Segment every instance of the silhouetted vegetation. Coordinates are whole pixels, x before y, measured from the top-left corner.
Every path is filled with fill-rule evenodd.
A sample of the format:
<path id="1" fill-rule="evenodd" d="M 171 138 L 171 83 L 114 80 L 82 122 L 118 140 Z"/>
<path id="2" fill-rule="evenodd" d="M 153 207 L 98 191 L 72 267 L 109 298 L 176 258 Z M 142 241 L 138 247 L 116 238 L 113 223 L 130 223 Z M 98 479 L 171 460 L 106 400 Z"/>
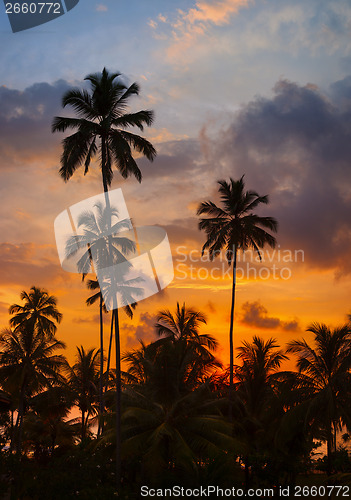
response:
<path id="1" fill-rule="evenodd" d="M 290 342 L 285 350 L 275 339 L 264 340 L 259 337 L 244 342 L 237 350 L 238 364 L 234 365 L 233 410 L 232 423 L 228 417 L 229 370 L 216 359 L 217 342 L 210 334 L 200 332 L 207 319 L 201 311 L 177 304 L 176 311 L 162 310 L 155 320 L 155 340 L 123 355 L 121 422 L 122 496 L 136 499 L 141 485 L 165 487 L 177 484 L 192 487 L 217 484 L 223 487 L 265 487 L 294 485 L 302 473 L 318 471 L 329 474 L 351 473 L 350 458 L 344 446 L 337 447 L 337 430 L 350 430 L 351 327 L 347 325 L 332 330 L 322 324 L 313 324 L 308 330 L 314 337 L 313 344 L 301 339 Z M 65 347 L 57 338 L 52 317 L 60 318 L 55 299 L 42 289 L 33 287 L 29 294 L 22 292 L 23 306 L 11 306 L 11 329 L 4 330 L 0 338 L 1 422 L 1 488 L 14 498 L 113 498 L 115 489 L 115 371 L 111 371 L 105 395 L 104 425 L 98 434 L 100 355 L 98 349 L 77 348 L 76 361 L 71 367 L 62 353 Z M 282 371 L 281 367 L 291 353 L 297 353 L 297 372 Z M 318 442 L 326 442 L 328 454 L 322 459 L 312 460 Z M 29 313 L 29 305 L 35 296 L 37 306 Z M 38 305 L 45 298 L 49 304 L 44 307 Z M 342 438 L 346 443 L 349 437 L 346 432 Z"/>
<path id="2" fill-rule="evenodd" d="M 5 499 L 59 500 L 74 498 L 88 499 L 139 498 L 141 485 L 153 487 L 203 487 L 214 485 L 224 488 L 278 488 L 303 484 L 351 484 L 351 464 L 346 445 L 351 428 L 351 322 L 331 330 L 326 324 L 313 323 L 308 329 L 310 342 L 300 337 L 284 346 L 274 338 L 266 340 L 256 336 L 236 347 L 237 363 L 234 358 L 234 321 L 237 254 L 251 248 L 259 255 L 264 245 L 275 246 L 276 219 L 255 214 L 256 207 L 268 203 L 268 197 L 246 189 L 242 179 L 219 182 L 220 206 L 211 201 L 201 203 L 198 209 L 199 227 L 208 236 L 203 248 L 213 260 L 222 249 L 233 272 L 229 336 L 229 366 L 223 366 L 217 356 L 218 340 L 204 329 L 207 313 L 177 302 L 174 312 L 167 309 L 160 311 L 155 319 L 155 340 L 146 344 L 141 338 L 139 347 L 123 354 L 121 369 L 119 306 L 132 318 L 138 295 L 138 278 L 122 283 L 121 290 L 129 299 L 123 304 L 114 299 L 111 315 L 110 340 L 107 350 L 103 343 L 103 316 L 109 309 L 100 279 L 89 279 L 86 284 L 93 293 L 86 301 L 87 305 L 99 304 L 99 348 L 77 347 L 75 360 L 71 367 L 64 355 L 65 344 L 58 339 L 57 328 L 62 318 L 56 299 L 45 290 L 35 286 L 21 293 L 21 303 L 10 306 L 9 327 L 0 333 L 0 496 Z M 141 182 L 141 173 L 132 155 L 134 150 L 152 161 L 156 154 L 154 147 L 145 139 L 124 129 L 135 126 L 141 130 L 153 122 L 153 111 L 125 112 L 129 98 L 139 93 L 138 84 L 124 85 L 118 74 L 104 70 L 100 73 L 87 75 L 91 90 L 72 89 L 63 96 L 62 105 L 72 107 L 78 117 L 55 117 L 51 130 L 61 132 L 73 129 L 74 133 L 63 140 L 60 174 L 66 182 L 81 165 L 86 174 L 94 157 L 98 157 L 106 206 L 95 204 L 96 212 L 85 211 L 78 219 L 78 233 L 66 242 L 67 257 L 85 249 L 78 262 L 78 271 L 85 279 L 92 261 L 98 264 L 102 254 L 112 264 L 126 263 L 128 254 L 135 250 L 135 243 L 119 234 L 118 225 L 129 228 L 129 221 L 111 221 L 119 212 L 110 205 L 109 195 L 114 165 L 124 179 L 132 175 Z M 296 361 L 296 371 L 283 370 L 290 356 Z M 115 368 L 111 369 L 113 333 L 115 340 Z M 315 455 L 321 444 L 326 444 L 326 456 Z M 342 444 L 338 446 L 338 436 L 342 433 Z"/>

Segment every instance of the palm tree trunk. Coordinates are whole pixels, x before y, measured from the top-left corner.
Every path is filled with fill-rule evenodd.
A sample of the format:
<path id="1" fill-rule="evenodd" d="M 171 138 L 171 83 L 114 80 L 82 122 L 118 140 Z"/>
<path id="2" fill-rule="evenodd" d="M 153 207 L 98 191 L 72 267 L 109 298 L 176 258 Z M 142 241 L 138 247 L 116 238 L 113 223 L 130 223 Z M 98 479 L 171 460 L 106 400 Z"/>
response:
<path id="1" fill-rule="evenodd" d="M 103 384 L 104 362 L 103 334 L 103 299 L 101 291 L 100 302 L 99 306 L 100 308 L 100 365 L 100 372 L 99 391 L 99 395 L 100 417 L 99 422 L 98 431 L 97 435 L 99 436 L 103 431 L 103 427 L 104 425 L 103 421 L 104 415 L 104 401 Z"/>
<path id="2" fill-rule="evenodd" d="M 11 417 L 10 422 L 10 434 L 11 438 L 10 445 L 10 451 L 12 451 L 14 442 L 14 411 L 12 407 L 10 413 Z"/>
<path id="3" fill-rule="evenodd" d="M 121 480 L 121 374 L 120 351 L 119 321 L 118 312 L 117 307 L 114 311 L 115 327 L 115 337 L 116 359 L 116 476 L 117 490 L 119 489 Z"/>
<path id="4" fill-rule="evenodd" d="M 234 360 L 234 349 L 233 334 L 234 320 L 235 298 L 236 278 L 237 256 L 237 248 L 235 247 L 233 264 L 232 291 L 231 309 L 230 326 L 229 340 L 230 348 L 230 369 L 229 392 L 229 419 L 231 423 L 233 420 L 232 397 L 233 393 L 233 382 Z"/>
<path id="5" fill-rule="evenodd" d="M 111 324 L 110 333 L 109 345 L 108 354 L 107 364 L 106 373 L 105 392 L 106 393 L 108 388 L 108 384 L 109 376 L 110 365 L 112 350 L 113 333 L 114 321 L 114 311 L 112 310 Z"/>
<path id="6" fill-rule="evenodd" d="M 21 451 L 22 441 L 23 428 L 24 406 L 25 392 L 25 388 L 24 383 L 21 389 L 19 404 L 19 410 L 16 425 L 18 424 L 17 438 L 16 447 L 16 453 L 19 455 Z"/>
<path id="7" fill-rule="evenodd" d="M 111 281 L 112 309 L 114 311 L 115 333 L 116 363 L 116 478 L 117 492 L 119 490 L 121 479 L 121 403 L 121 381 L 120 358 L 119 318 L 118 317 L 117 291 L 114 273 L 112 272 L 110 277 Z M 102 134 L 101 139 L 101 160 L 103 184 L 104 188 L 107 212 L 110 209 L 110 203 L 108 191 L 108 186 L 105 169 L 106 165 L 106 139 Z M 110 219 L 108 217 L 108 225 L 107 229 L 108 233 L 109 253 L 112 257 L 113 253 L 112 242 L 110 233 L 111 223 Z"/>
<path id="8" fill-rule="evenodd" d="M 81 414 L 81 440 L 83 443 L 83 441 L 85 437 L 85 413 L 82 409 Z"/>
<path id="9" fill-rule="evenodd" d="M 331 429 L 332 424 L 330 421 L 330 424 L 328 428 L 327 441 L 327 476 L 330 476 L 332 473 L 332 427 Z"/>

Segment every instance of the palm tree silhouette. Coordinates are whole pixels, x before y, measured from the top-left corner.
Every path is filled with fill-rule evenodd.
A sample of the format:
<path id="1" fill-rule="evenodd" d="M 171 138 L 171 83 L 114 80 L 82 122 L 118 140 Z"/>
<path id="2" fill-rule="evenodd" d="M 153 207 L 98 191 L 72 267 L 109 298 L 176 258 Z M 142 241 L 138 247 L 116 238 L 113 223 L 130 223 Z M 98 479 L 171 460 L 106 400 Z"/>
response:
<path id="1" fill-rule="evenodd" d="M 212 335 L 198 332 L 201 326 L 207 323 L 206 317 L 203 313 L 190 307 L 186 307 L 184 302 L 182 306 L 177 302 L 175 315 L 168 310 L 160 311 L 157 316 L 157 322 L 155 326 L 156 331 L 160 338 L 159 344 L 164 340 L 171 340 L 174 344 L 178 343 L 182 345 L 185 351 L 189 349 L 194 357 L 195 353 L 198 358 L 196 362 L 205 369 L 207 376 L 211 373 L 214 367 L 220 366 L 214 356 L 214 352 L 218 346 L 218 342 Z M 206 375 L 204 371 L 203 377 Z"/>
<path id="2" fill-rule="evenodd" d="M 125 113 L 128 100 L 133 95 L 138 95 L 140 90 L 138 84 L 134 83 L 128 87 L 119 79 L 120 73 L 109 73 L 105 67 L 101 73 L 90 74 L 85 78 L 90 84 L 90 92 L 86 90 L 74 89 L 67 91 L 63 97 L 62 102 L 62 107 L 71 106 L 76 112 L 79 118 L 61 117 L 55 117 L 52 126 L 52 132 L 64 132 L 69 129 L 76 129 L 76 132 L 64 139 L 60 173 L 65 181 L 69 180 L 79 166 L 84 165 L 84 174 L 88 172 L 91 161 L 97 154 L 101 162 L 101 168 L 104 191 L 107 192 L 113 177 L 113 164 L 115 164 L 122 177 L 126 178 L 133 174 L 140 183 L 142 175 L 132 155 L 132 149 L 144 155 L 148 160 L 152 161 L 156 155 L 156 151 L 150 142 L 140 136 L 124 130 L 129 127 L 136 127 L 143 131 L 145 125 L 150 126 L 153 121 L 153 111 L 145 110 L 133 113 Z"/>
<path id="3" fill-rule="evenodd" d="M 306 422 L 313 419 L 325 434 L 327 445 L 327 474 L 330 475 L 332 471 L 332 459 L 333 445 L 336 452 L 336 433 L 346 423 L 350 428 L 350 421 L 348 413 L 349 405 L 347 394 L 351 381 L 350 371 L 351 367 L 351 331 L 350 324 L 331 329 L 326 324 L 313 323 L 306 330 L 314 334 L 315 347 L 310 346 L 306 340 L 296 340 L 289 342 L 287 352 L 298 355 L 297 365 L 299 372 L 295 384 L 297 388 L 303 388 L 307 395 L 307 401 L 303 406 Z"/>
<path id="4" fill-rule="evenodd" d="M 59 385 L 47 389 L 31 398 L 30 406 L 30 410 L 26 415 L 24 421 L 24 446 L 34 448 L 34 456 L 39 459 L 42 454 L 46 455 L 46 458 L 53 455 L 56 446 L 71 447 L 75 444 L 76 439 L 79 435 L 80 427 L 78 428 L 77 424 L 66 420 L 74 403 L 71 392 L 66 385 Z"/>
<path id="5" fill-rule="evenodd" d="M 123 359 L 129 367 L 124 375 L 125 389 L 123 394 L 125 406 L 122 418 L 124 431 L 123 454 L 127 462 L 137 456 L 142 465 L 142 475 L 159 485 L 175 479 L 180 470 L 186 470 L 189 477 L 194 479 L 199 472 L 200 462 L 225 454 L 225 450 L 233 449 L 233 441 L 230 435 L 232 429 L 221 415 L 217 405 L 217 399 L 211 392 L 208 378 L 215 368 L 221 366 L 214 356 L 216 341 L 209 336 L 202 336 L 197 329 L 206 321 L 204 315 L 198 311 L 177 305 L 177 310 L 175 315 L 166 310 L 159 313 L 156 326 L 161 338 L 147 345 L 141 342 L 141 347 L 125 354 Z"/>
<path id="6" fill-rule="evenodd" d="M 259 216 L 252 212 L 258 205 L 268 203 L 268 196 L 261 196 L 255 191 L 245 191 L 243 176 L 237 182 L 231 178 L 229 183 L 224 180 L 218 181 L 222 207 L 217 206 L 213 201 L 205 201 L 200 204 L 197 211 L 197 215 L 209 215 L 209 218 L 202 218 L 199 223 L 199 229 L 205 231 L 207 235 L 207 240 L 202 248 L 202 254 L 208 249 L 210 260 L 214 259 L 224 248 L 228 264 L 233 266 L 233 274 L 231 308 L 229 340 L 230 346 L 230 370 L 229 393 L 229 415 L 232 420 L 232 405 L 231 400 L 233 389 L 233 377 L 234 355 L 233 335 L 237 257 L 238 251 L 244 251 L 251 248 L 261 257 L 260 249 L 266 244 L 274 248 L 276 244 L 276 239 L 264 229 L 276 232 L 278 224 L 274 218 Z"/>
<path id="7" fill-rule="evenodd" d="M 42 332 L 38 328 L 38 324 L 35 329 L 29 328 L 28 323 L 20 325 L 14 330 L 4 330 L 0 335 L 0 378 L 6 386 L 12 389 L 18 399 L 18 414 L 15 429 L 16 437 L 13 436 L 11 447 L 12 449 L 15 443 L 17 453 L 20 453 L 22 440 L 23 420 L 26 408 L 26 402 L 27 398 L 43 389 L 64 381 L 60 371 L 68 365 L 66 359 L 61 355 L 54 354 L 55 350 L 65 348 L 65 344 L 53 338 L 49 339 L 43 336 Z"/>
<path id="8" fill-rule="evenodd" d="M 145 126 L 150 126 L 153 121 L 153 112 L 149 110 L 144 110 L 133 113 L 125 113 L 128 100 L 131 96 L 139 94 L 139 87 L 135 82 L 128 87 L 119 79 L 120 73 L 110 73 L 104 68 L 102 72 L 88 75 L 85 79 L 90 83 L 90 91 L 77 89 L 70 90 L 63 96 L 62 103 L 63 107 L 70 106 L 76 111 L 78 118 L 62 117 L 55 117 L 52 124 L 52 132 L 64 132 L 70 128 L 77 131 L 64 139 L 60 173 L 66 182 L 80 166 L 84 165 L 84 174 L 88 172 L 91 161 L 95 156 L 99 155 L 103 187 L 105 193 L 106 209 L 110 206 L 108 190 L 113 178 L 113 163 L 124 179 L 133 174 L 140 183 L 142 174 L 132 155 L 133 149 L 144 156 L 152 162 L 156 155 L 156 151 L 152 144 L 144 138 L 125 129 L 134 126 L 142 130 Z M 117 407 L 120 407 L 121 400 L 119 319 L 117 303 L 113 313 L 116 342 L 116 360 L 117 365 L 116 388 Z M 116 424 L 117 432 L 116 471 L 117 485 L 119 485 L 121 472 L 120 447 L 120 410 L 116 411 Z M 113 254 L 112 244 L 109 236 L 109 255 Z"/>
<path id="9" fill-rule="evenodd" d="M 87 435 L 87 431 L 90 417 L 98 412 L 98 394 L 99 372 L 99 350 L 93 348 L 86 351 L 83 346 L 77 347 L 76 362 L 69 371 L 69 385 L 73 395 L 76 404 L 81 412 L 81 441 L 83 442 Z"/>
<path id="10" fill-rule="evenodd" d="M 239 353 L 237 357 L 242 361 L 241 366 L 236 366 L 235 375 L 238 381 L 236 385 L 237 407 L 237 423 L 239 439 L 243 441 L 245 452 L 244 462 L 246 487 L 249 488 L 250 474 L 250 455 L 257 451 L 259 436 L 264 439 L 271 424 L 279 414 L 277 407 L 279 406 L 274 383 L 282 362 L 288 358 L 280 348 L 275 339 L 271 338 L 266 341 L 254 335 L 252 342 L 244 341 L 238 349 Z"/>
<path id="11" fill-rule="evenodd" d="M 210 334 L 199 334 L 200 324 L 206 324 L 206 318 L 202 313 L 191 308 L 187 308 L 184 303 L 181 308 L 178 302 L 175 316 L 169 311 L 162 311 L 157 315 L 156 331 L 160 338 L 147 346 L 141 341 L 141 347 L 126 354 L 122 359 L 130 365 L 126 374 L 127 380 L 133 383 L 142 384 L 152 392 L 148 395 L 155 400 L 169 401 L 171 403 L 172 399 L 195 388 L 211 375 L 215 369 L 221 367 L 221 363 L 216 358 L 214 354 L 217 348 L 218 343 Z M 160 394 L 156 394 L 153 390 L 161 390 Z"/>
<path id="12" fill-rule="evenodd" d="M 24 303 L 11 305 L 9 309 L 9 314 L 14 315 L 10 320 L 10 326 L 16 330 L 20 327 L 25 326 L 33 330 L 35 329 L 44 336 L 52 337 L 55 333 L 57 329 L 56 323 L 61 323 L 62 315 L 57 308 L 57 299 L 53 296 L 48 294 L 47 290 L 33 286 L 28 294 L 25 290 L 21 292 L 20 297 Z"/>

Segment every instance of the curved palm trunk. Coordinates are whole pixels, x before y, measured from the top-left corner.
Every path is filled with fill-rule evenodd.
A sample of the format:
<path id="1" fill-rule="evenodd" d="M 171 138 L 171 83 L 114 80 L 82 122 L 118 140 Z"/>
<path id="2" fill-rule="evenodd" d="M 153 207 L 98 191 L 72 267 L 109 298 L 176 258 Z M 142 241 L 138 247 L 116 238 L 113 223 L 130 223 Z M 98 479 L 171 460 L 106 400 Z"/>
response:
<path id="1" fill-rule="evenodd" d="M 237 256 L 237 248 L 235 248 L 233 265 L 232 290 L 231 308 L 230 327 L 229 339 L 230 349 L 230 369 L 229 392 L 229 419 L 231 423 L 233 420 L 232 397 L 233 393 L 233 382 L 234 360 L 234 345 L 233 336 L 234 320 L 235 298 L 236 278 Z"/>

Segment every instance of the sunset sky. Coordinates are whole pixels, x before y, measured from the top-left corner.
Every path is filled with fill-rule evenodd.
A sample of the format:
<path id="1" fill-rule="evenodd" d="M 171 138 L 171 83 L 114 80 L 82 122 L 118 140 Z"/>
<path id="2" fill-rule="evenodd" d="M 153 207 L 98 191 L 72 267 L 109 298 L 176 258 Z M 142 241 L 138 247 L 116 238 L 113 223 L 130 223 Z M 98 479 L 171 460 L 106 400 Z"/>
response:
<path id="1" fill-rule="evenodd" d="M 89 294 L 79 276 L 62 271 L 55 246 L 54 219 L 64 208 L 103 191 L 98 164 L 85 177 L 78 171 L 67 184 L 58 175 L 63 134 L 51 134 L 51 123 L 54 115 L 68 115 L 61 107 L 62 94 L 71 86 L 82 87 L 85 75 L 105 68 L 123 73 L 126 83 L 139 82 L 141 95 L 130 100 L 131 110 L 154 109 L 155 124 L 143 133 L 157 147 L 158 155 L 153 164 L 143 159 L 137 161 L 144 175 L 141 185 L 133 177 L 124 181 L 116 171 L 112 188 L 121 187 L 135 225 L 162 225 L 167 231 L 174 259 L 175 279 L 165 291 L 139 303 L 133 322 L 122 315 L 121 339 L 123 351 L 137 346 L 137 339 L 152 340 L 156 311 L 167 308 L 174 310 L 177 301 L 199 309 L 208 315 L 207 331 L 220 340 L 220 358 L 227 364 L 231 280 L 224 261 L 201 261 L 200 256 L 205 237 L 197 228 L 196 207 L 207 198 L 218 202 L 216 180 L 245 177 L 246 187 L 270 196 L 270 202 L 259 214 L 275 216 L 279 223 L 276 253 L 264 252 L 264 263 L 250 262 L 251 274 L 238 280 L 236 309 L 235 346 L 254 335 L 277 338 L 280 345 L 299 337 L 311 338 L 304 331 L 313 320 L 335 326 L 344 322 L 351 309 L 351 9 L 349 0 L 209 0 L 205 1 L 175 0 L 81 0 L 78 6 L 57 20 L 33 29 L 13 34 L 3 6 L 0 6 L 0 179 L 1 201 L 0 240 L 0 327 L 8 327 L 8 305 L 19 301 L 19 292 L 36 285 L 57 296 L 63 319 L 56 336 L 67 343 L 67 356 L 72 362 L 76 345 L 98 346 L 98 306 L 87 308 L 85 301 Z"/>

